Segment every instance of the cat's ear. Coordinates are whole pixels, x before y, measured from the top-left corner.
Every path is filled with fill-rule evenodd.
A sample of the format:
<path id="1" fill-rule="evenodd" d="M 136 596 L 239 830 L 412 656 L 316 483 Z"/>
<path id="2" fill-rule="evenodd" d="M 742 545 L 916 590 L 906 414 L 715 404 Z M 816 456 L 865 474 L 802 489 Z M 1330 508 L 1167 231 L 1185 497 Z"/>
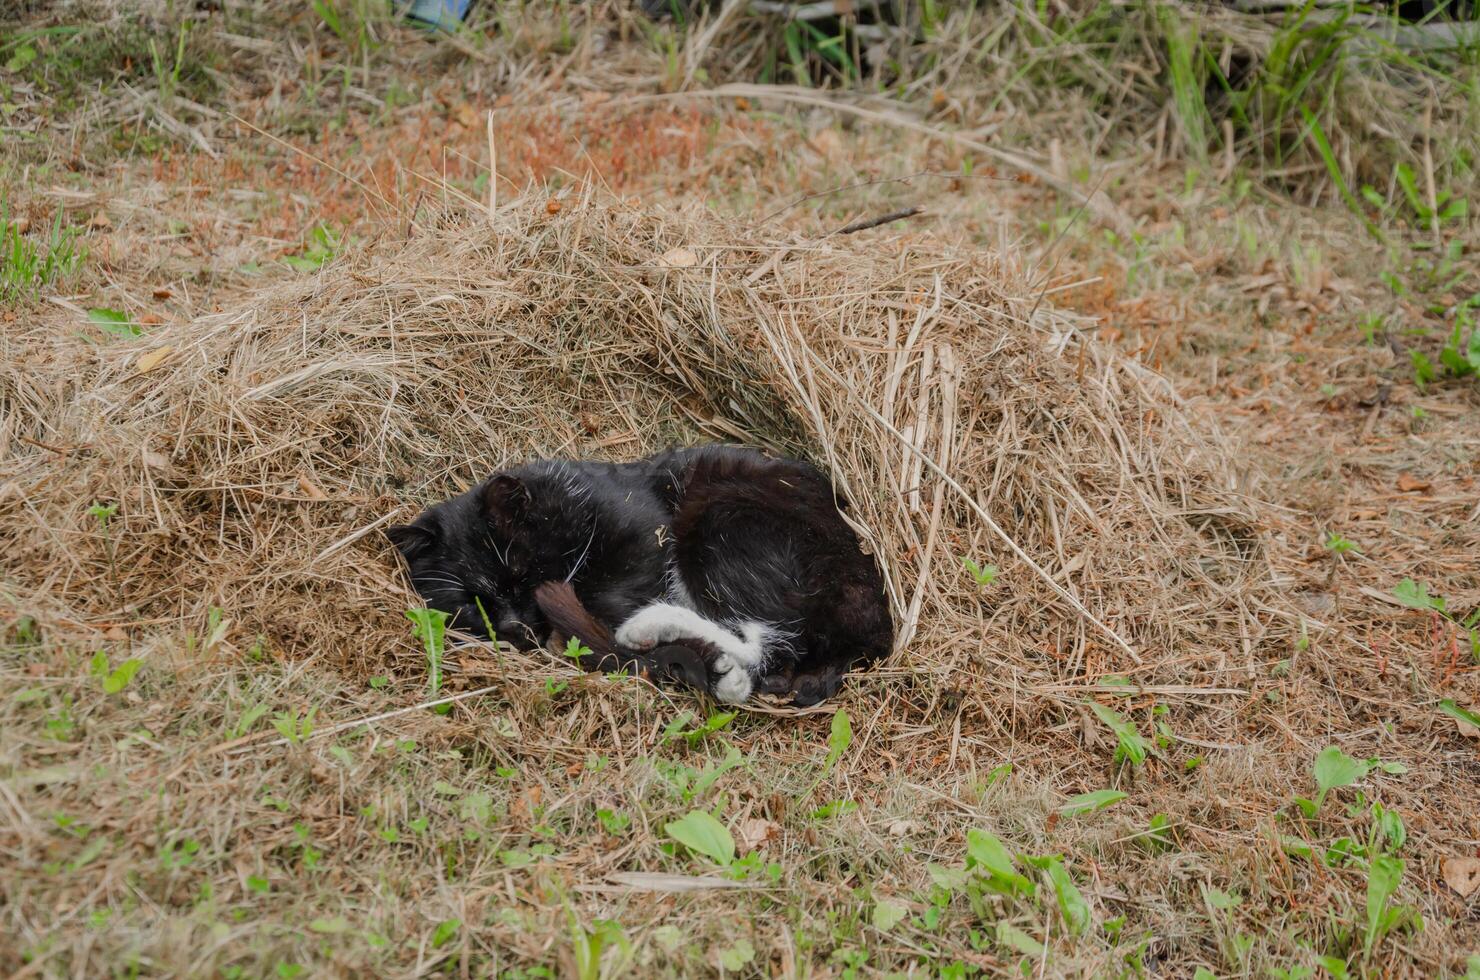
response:
<path id="1" fill-rule="evenodd" d="M 431 547 L 435 539 L 434 532 L 424 527 L 412 523 L 402 525 L 390 525 L 385 532 L 386 536 L 405 558 L 409 561 L 419 556 Z"/>
<path id="2" fill-rule="evenodd" d="M 507 474 L 497 474 L 488 481 L 483 490 L 483 510 L 489 520 L 501 527 L 509 527 L 522 520 L 531 498 L 527 486 L 517 477 Z"/>

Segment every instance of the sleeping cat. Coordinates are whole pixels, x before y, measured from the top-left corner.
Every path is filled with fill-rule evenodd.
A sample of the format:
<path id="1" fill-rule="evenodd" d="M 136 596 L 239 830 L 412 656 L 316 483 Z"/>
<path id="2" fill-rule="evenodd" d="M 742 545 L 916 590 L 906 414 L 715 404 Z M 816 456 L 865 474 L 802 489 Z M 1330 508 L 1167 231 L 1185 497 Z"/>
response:
<path id="1" fill-rule="evenodd" d="M 830 481 L 812 465 L 737 447 L 718 445 L 668 451 L 630 464 L 543 460 L 501 471 L 474 488 L 386 532 L 408 563 L 413 584 L 430 606 L 452 614 L 451 627 L 481 636 L 492 628 L 500 638 L 526 649 L 572 635 L 593 651 L 582 663 L 588 670 L 641 670 L 707 690 L 721 701 L 741 703 L 757 691 L 791 695 L 797 705 L 813 704 L 835 693 L 846 670 L 884 657 L 892 646 L 893 626 L 879 571 L 841 517 Z"/>

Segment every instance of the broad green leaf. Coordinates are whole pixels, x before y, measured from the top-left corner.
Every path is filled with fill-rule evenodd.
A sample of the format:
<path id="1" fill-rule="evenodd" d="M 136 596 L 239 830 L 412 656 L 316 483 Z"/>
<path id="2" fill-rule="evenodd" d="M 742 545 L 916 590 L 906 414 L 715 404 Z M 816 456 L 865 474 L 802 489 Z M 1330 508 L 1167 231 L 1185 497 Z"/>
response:
<path id="1" fill-rule="evenodd" d="M 121 311 L 109 308 L 92 308 L 87 311 L 89 321 L 111 335 L 126 337 L 139 337 L 142 333 L 142 328 Z"/>
<path id="2" fill-rule="evenodd" d="M 887 932 L 900 922 L 908 913 L 907 908 L 901 904 L 886 900 L 881 900 L 875 904 L 872 915 L 872 923 L 875 928 L 883 932 Z"/>
<path id="3" fill-rule="evenodd" d="M 1058 808 L 1059 813 L 1071 816 L 1104 809 L 1126 798 L 1128 794 L 1123 791 L 1108 789 L 1102 789 L 1096 791 L 1075 795 Z"/>
<path id="4" fill-rule="evenodd" d="M 1393 597 L 1402 604 L 1411 608 L 1443 612 L 1445 608 L 1444 600 L 1440 597 L 1430 596 L 1426 585 L 1405 577 L 1392 590 Z"/>
<path id="5" fill-rule="evenodd" d="M 1471 725 L 1480 730 L 1480 715 L 1461 707 L 1452 699 L 1445 699 L 1440 701 L 1438 706 L 1440 710 L 1463 724 Z"/>
<path id="6" fill-rule="evenodd" d="M 1115 733 L 1118 743 L 1113 759 L 1117 762 L 1127 759 L 1134 765 L 1139 765 L 1145 762 L 1150 750 L 1147 742 L 1140 734 L 1135 724 L 1127 720 L 1118 712 L 1104 705 L 1091 701 L 1089 706 L 1096 716 Z"/>
<path id="7" fill-rule="evenodd" d="M 34 61 L 37 56 L 37 49 L 29 44 L 21 44 L 14 52 L 5 65 L 5 71 L 12 73 L 17 73 L 21 71 Z"/>
<path id="8" fill-rule="evenodd" d="M 979 585 L 984 587 L 992 584 L 999 573 L 998 568 L 993 564 L 980 565 L 969 557 L 964 557 L 962 561 L 964 566 Z"/>
<path id="9" fill-rule="evenodd" d="M 963 869 L 955 868 L 930 862 L 926 867 L 927 872 L 936 885 L 948 891 L 954 892 L 964 887 L 969 878 L 968 873 Z"/>
<path id="10" fill-rule="evenodd" d="M 735 851 L 734 841 L 727 828 L 707 812 L 696 810 L 675 821 L 665 824 L 664 829 L 667 835 L 692 850 L 708 857 L 724 867 L 733 863 Z"/>
<path id="11" fill-rule="evenodd" d="M 1091 919 L 1091 912 L 1088 904 L 1076 886 L 1067 870 L 1059 859 L 1055 858 L 1047 862 L 1046 871 L 1054 890 L 1058 906 L 1066 924 L 1072 934 L 1079 935 L 1088 927 Z"/>
<path id="12" fill-rule="evenodd" d="M 829 751 L 824 764 L 824 772 L 829 771 L 839 760 L 851 743 L 852 737 L 851 720 L 846 710 L 841 708 L 833 715 L 830 732 L 827 742 Z"/>
<path id="13" fill-rule="evenodd" d="M 434 948 L 440 948 L 456 936 L 462 925 L 461 921 L 457 919 L 449 919 L 439 923 L 433 933 L 431 943 Z"/>
<path id="14" fill-rule="evenodd" d="M 106 652 L 100 649 L 94 655 L 90 663 L 90 674 L 95 677 L 101 678 L 105 678 L 109 671 L 109 661 Z"/>
<path id="15" fill-rule="evenodd" d="M 752 962 L 755 956 L 755 951 L 752 943 L 748 939 L 740 938 L 732 945 L 720 951 L 718 957 L 721 967 L 731 972 L 740 971 L 748 964 Z"/>
<path id="16" fill-rule="evenodd" d="M 1008 894 L 1018 892 L 1031 895 L 1034 889 L 1031 881 L 1018 872 L 1012 855 L 997 837 L 989 832 L 973 828 L 967 833 L 967 868 L 979 867 L 985 870 L 999 889 Z"/>
<path id="17" fill-rule="evenodd" d="M 103 681 L 103 689 L 106 694 L 116 694 L 123 690 L 131 681 L 142 665 L 142 660 L 135 658 L 129 658 L 108 674 Z"/>
<path id="18" fill-rule="evenodd" d="M 1231 894 L 1215 888 L 1203 886 L 1202 891 L 1206 900 L 1214 909 L 1227 910 L 1235 907 L 1242 903 L 1242 898 L 1236 894 Z"/>
<path id="19" fill-rule="evenodd" d="M 1367 922 L 1364 937 L 1364 954 L 1369 956 L 1381 931 L 1389 901 L 1396 892 L 1405 868 L 1405 862 L 1401 859 L 1385 855 L 1374 858 L 1369 865 L 1366 905 Z"/>
<path id="20" fill-rule="evenodd" d="M 998 921 L 996 936 L 998 943 L 1017 952 L 1033 957 L 1041 957 L 1044 952 L 1044 945 L 1029 934 L 1004 921 Z"/>
<path id="21" fill-rule="evenodd" d="M 333 935 L 345 933 L 351 929 L 351 924 L 342 915 L 330 918 L 314 918 L 309 925 L 310 930 L 317 933 Z"/>
<path id="22" fill-rule="evenodd" d="M 1347 755 L 1336 746 L 1327 746 L 1317 757 L 1313 768 L 1318 788 L 1317 809 L 1329 790 L 1352 785 L 1366 776 L 1371 766 L 1366 761 L 1353 758 Z"/>
<path id="23" fill-rule="evenodd" d="M 446 612 L 429 608 L 407 609 L 404 616 L 413 624 L 413 635 L 422 641 L 428 663 L 429 675 L 429 695 L 434 698 L 439 692 L 441 687 L 445 629 L 449 616 Z"/>

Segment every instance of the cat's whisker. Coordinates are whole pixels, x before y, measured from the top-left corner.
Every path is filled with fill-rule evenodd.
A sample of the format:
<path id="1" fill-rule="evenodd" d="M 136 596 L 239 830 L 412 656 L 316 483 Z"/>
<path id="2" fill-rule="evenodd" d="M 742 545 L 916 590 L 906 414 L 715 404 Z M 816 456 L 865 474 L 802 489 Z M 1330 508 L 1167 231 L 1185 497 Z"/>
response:
<path id="1" fill-rule="evenodd" d="M 571 582 L 577 573 L 579 572 L 588 556 L 597 531 L 597 523 L 593 518 L 591 531 L 584 550 L 567 576 L 564 581 Z"/>

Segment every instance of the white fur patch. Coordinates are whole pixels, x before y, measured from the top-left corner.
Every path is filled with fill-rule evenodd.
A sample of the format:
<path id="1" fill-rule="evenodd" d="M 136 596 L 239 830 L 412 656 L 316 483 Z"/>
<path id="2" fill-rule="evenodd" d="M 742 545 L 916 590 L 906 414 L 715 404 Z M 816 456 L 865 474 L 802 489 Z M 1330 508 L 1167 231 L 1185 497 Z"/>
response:
<path id="1" fill-rule="evenodd" d="M 726 703 L 739 703 L 748 699 L 754 688 L 753 676 L 759 673 L 766 660 L 766 646 L 775 631 L 759 622 L 745 622 L 737 625 L 742 636 L 738 636 L 720 624 L 701 616 L 693 610 L 671 603 L 654 603 L 638 611 L 618 628 L 615 638 L 621 646 L 638 649 L 651 649 L 661 644 L 688 638 L 703 640 L 722 652 L 711 668 L 718 677 L 713 686 L 715 696 Z"/>

